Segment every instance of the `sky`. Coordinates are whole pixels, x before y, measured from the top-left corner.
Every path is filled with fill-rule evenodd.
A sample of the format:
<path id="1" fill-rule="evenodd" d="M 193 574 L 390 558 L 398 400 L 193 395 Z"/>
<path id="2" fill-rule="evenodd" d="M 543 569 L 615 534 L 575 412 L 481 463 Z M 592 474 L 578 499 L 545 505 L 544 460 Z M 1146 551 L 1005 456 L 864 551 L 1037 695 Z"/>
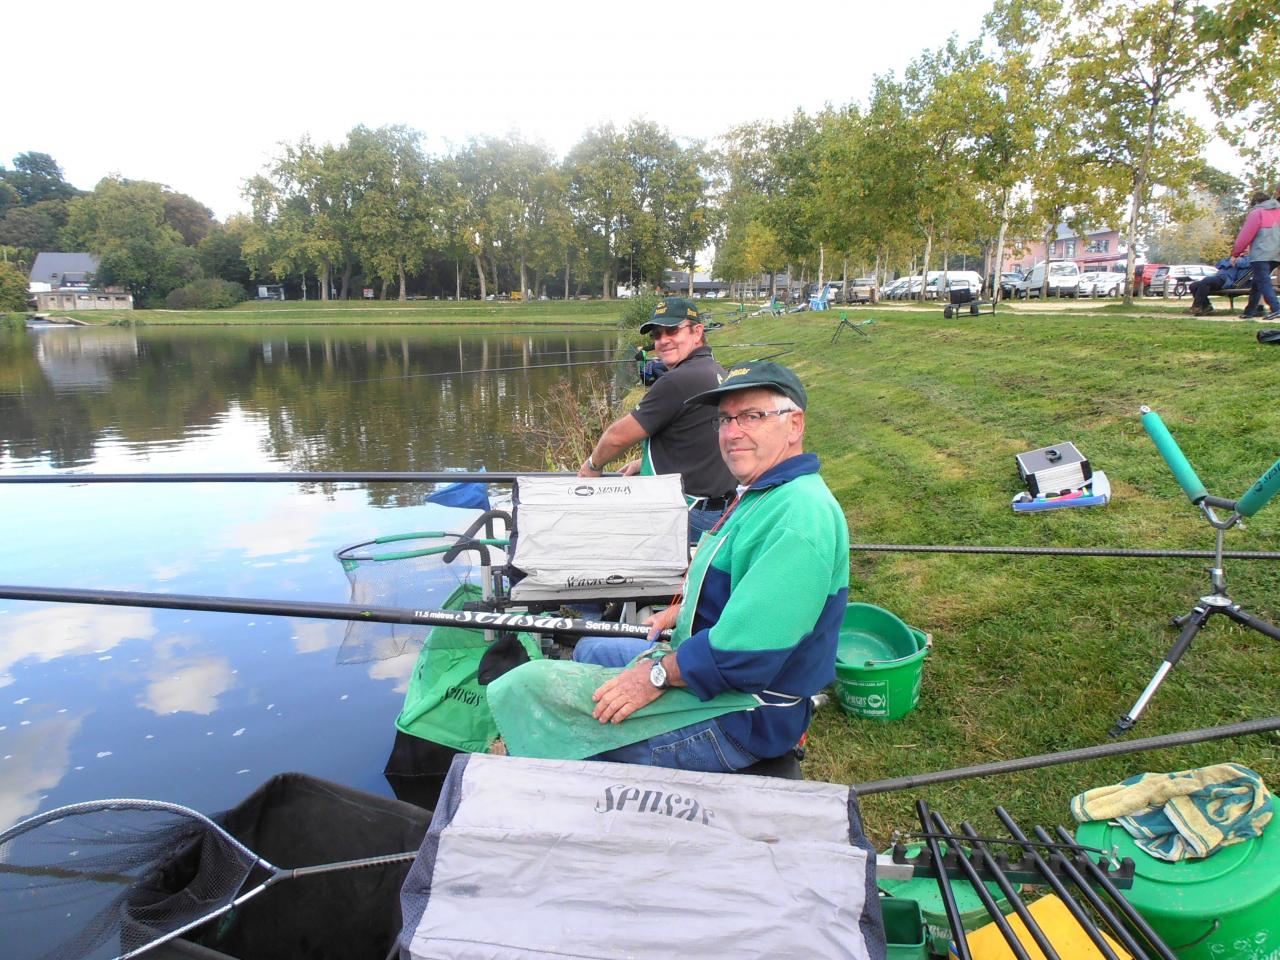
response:
<path id="1" fill-rule="evenodd" d="M 862 0 L 794 0 L 786 3 L 650 0 L 634 4 L 570 0 L 473 2 L 232 0 L 209 4 L 61 0 L 52 7 L 8 17 L 10 27 L 27 20 L 28 40 L 5 44 L 11 91 L 0 111 L 0 164 L 27 150 L 52 154 L 71 184 L 87 190 L 108 174 L 158 182 L 203 202 L 220 219 L 248 208 L 240 193 L 246 179 L 264 170 L 285 142 L 340 142 L 354 125 L 405 124 L 423 133 L 427 150 L 437 154 L 472 137 L 517 132 L 563 156 L 589 128 L 609 120 L 620 127 L 636 117 L 658 122 L 677 137 L 709 139 L 742 122 L 783 119 L 795 111 L 865 101 L 876 73 L 900 72 L 923 49 L 940 46 L 954 32 L 962 42 L 975 38 L 991 0 L 915 0 L 908 6 Z"/>

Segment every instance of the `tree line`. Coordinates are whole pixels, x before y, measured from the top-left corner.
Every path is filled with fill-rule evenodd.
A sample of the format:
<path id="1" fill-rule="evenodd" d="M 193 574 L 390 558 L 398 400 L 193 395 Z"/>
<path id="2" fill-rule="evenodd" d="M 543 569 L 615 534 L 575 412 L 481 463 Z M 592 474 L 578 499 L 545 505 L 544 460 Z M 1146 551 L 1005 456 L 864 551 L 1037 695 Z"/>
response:
<path id="1" fill-rule="evenodd" d="M 923 273 L 975 256 L 989 275 L 999 271 L 998 252 L 1033 240 L 1050 243 L 1060 222 L 1084 232 L 1114 226 L 1125 236 L 1130 277 L 1138 246 L 1148 242 L 1183 259 L 1212 259 L 1240 214 L 1246 184 L 1207 166 L 1202 157 L 1209 133 L 1187 106 L 1198 97 L 1218 134 L 1237 146 L 1249 166 L 1249 186 L 1274 185 L 1280 172 L 1280 9 L 1270 0 L 1150 0 L 1132 5 L 1102 0 L 995 0 L 977 39 L 922 52 L 901 71 L 876 77 L 865 101 L 733 128 L 709 143 L 683 141 L 649 120 L 591 128 L 563 158 L 518 136 L 482 137 L 436 157 L 425 152 L 420 134 L 404 126 L 356 127 L 338 144 L 285 143 L 268 167 L 244 182 L 250 213 L 219 225 L 199 202 L 156 185 L 110 177 L 85 196 L 66 186 L 50 157 L 26 153 L 0 174 L 0 245 L 5 249 L 53 249 L 37 237 L 100 255 L 104 279 L 127 286 L 144 303 L 202 275 L 245 283 L 251 278 L 289 282 L 304 296 L 345 298 L 370 286 L 381 296 L 616 295 L 618 287 L 659 284 L 671 266 L 693 273 L 700 251 L 714 246 L 716 275 L 729 281 L 783 273 L 806 278 Z"/>

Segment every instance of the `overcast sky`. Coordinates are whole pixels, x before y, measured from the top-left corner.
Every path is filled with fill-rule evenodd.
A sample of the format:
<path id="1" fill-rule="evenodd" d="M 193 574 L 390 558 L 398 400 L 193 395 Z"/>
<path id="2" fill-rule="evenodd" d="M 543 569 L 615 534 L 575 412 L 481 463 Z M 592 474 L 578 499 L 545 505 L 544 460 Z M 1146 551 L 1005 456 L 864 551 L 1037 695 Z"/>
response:
<path id="1" fill-rule="evenodd" d="M 25 151 L 50 153 L 73 185 L 88 190 L 109 173 L 163 183 L 210 206 L 219 220 L 247 207 L 240 195 L 244 180 L 263 169 L 283 143 L 308 135 L 317 142 L 339 142 L 354 125 L 406 124 L 422 132 L 432 153 L 479 135 L 518 132 L 563 155 L 589 127 L 608 120 L 620 126 L 637 116 L 658 122 L 678 137 L 710 138 L 743 121 L 783 119 L 793 111 L 865 100 L 875 73 L 900 72 L 913 57 L 956 33 L 963 42 L 975 37 L 991 0 L 914 0 L 909 4 L 842 0 L 796 0 L 780 3 L 650 0 L 630 4 L 571 0 L 465 2 L 236 0 L 204 4 L 62 0 L 52 6 L 9 16 L 5 60 L 11 88 L 0 118 L 0 164 Z"/>

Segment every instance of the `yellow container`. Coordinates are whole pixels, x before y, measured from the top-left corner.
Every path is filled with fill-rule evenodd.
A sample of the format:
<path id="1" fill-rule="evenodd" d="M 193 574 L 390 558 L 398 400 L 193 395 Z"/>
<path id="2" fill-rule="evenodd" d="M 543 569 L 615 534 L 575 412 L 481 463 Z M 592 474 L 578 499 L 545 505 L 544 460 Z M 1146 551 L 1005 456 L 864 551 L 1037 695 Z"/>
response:
<path id="1" fill-rule="evenodd" d="M 1062 902 L 1051 894 L 1029 905 L 1028 911 L 1060 957 L 1072 960 L 1101 960 L 1103 955 Z M 968 934 L 967 939 L 973 960 L 1013 960 L 1014 955 L 1000 930 L 993 921 Z M 1032 960 L 1046 960 L 1044 955 L 1020 918 L 1012 912 L 1006 916 L 1010 926 Z M 1120 960 L 1131 960 L 1131 956 L 1103 931 L 1103 935 Z M 953 944 L 949 953 L 950 958 L 958 957 Z"/>

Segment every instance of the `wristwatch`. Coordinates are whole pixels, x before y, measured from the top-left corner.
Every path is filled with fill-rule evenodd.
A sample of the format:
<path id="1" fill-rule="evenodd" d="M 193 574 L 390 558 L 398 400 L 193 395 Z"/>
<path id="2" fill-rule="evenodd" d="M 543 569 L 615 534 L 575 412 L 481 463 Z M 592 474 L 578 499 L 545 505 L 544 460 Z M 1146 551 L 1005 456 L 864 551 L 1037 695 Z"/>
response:
<path id="1" fill-rule="evenodd" d="M 662 660 L 660 659 L 654 661 L 651 667 L 649 677 L 651 683 L 656 689 L 661 690 L 669 689 L 671 685 L 668 679 L 667 671 L 663 665 Z"/>

